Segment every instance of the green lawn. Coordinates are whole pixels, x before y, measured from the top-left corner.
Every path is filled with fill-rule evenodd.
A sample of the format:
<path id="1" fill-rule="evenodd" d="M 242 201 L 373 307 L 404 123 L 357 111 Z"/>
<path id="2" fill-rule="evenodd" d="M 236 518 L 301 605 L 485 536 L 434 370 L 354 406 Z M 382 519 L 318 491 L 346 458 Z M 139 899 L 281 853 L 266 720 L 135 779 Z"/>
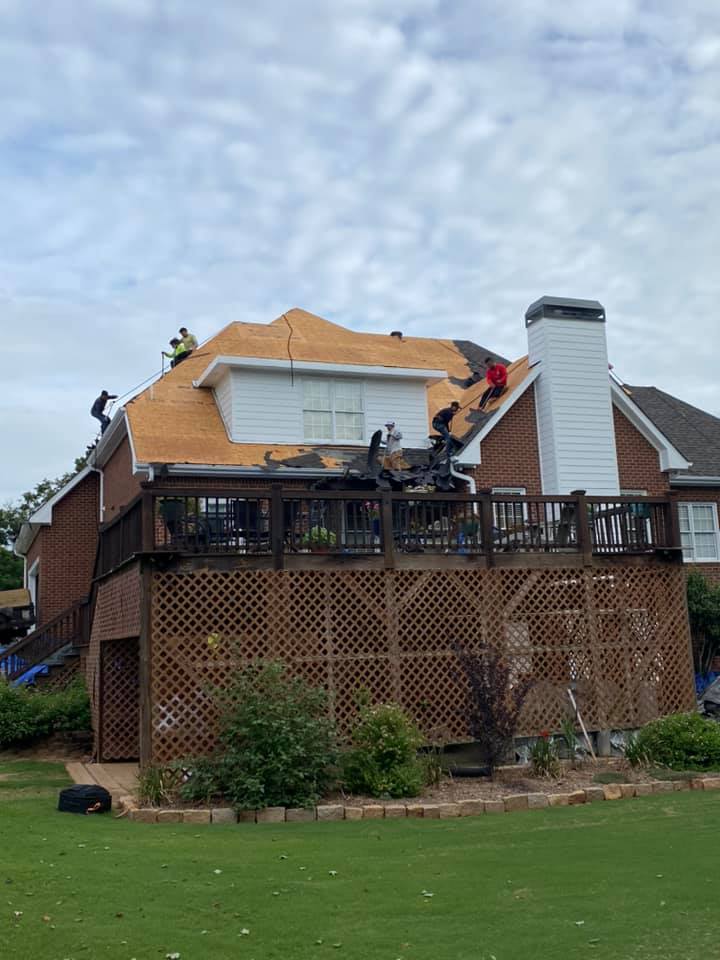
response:
<path id="1" fill-rule="evenodd" d="M 561 960 L 592 957 L 616 960 L 691 960 L 716 956 L 720 930 L 717 878 L 720 793 L 677 793 L 627 801 L 461 820 L 222 826 L 146 825 L 109 818 L 58 814 L 54 808 L 63 768 L 50 764 L 0 764 L 0 956 L 5 960 L 79 960 L 153 960 L 177 952 L 182 960 L 299 960 L 343 957 L 355 960 Z"/>

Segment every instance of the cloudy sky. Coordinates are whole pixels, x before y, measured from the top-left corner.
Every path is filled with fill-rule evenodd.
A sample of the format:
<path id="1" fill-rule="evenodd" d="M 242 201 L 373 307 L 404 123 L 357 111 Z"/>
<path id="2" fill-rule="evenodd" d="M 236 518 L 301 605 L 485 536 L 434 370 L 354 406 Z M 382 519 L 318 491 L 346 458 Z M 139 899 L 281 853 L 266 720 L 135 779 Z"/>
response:
<path id="1" fill-rule="evenodd" d="M 611 359 L 626 382 L 658 385 L 720 416 L 717 313 L 720 306 L 720 8 L 716 0 L 269 0 L 0 0 L 0 310 L 3 388 L 0 400 L 0 502 L 67 468 L 96 433 L 87 408 L 102 387 L 121 394 L 159 369 L 160 350 L 182 322 L 204 339 L 230 320 L 268 321 L 295 304 L 357 329 L 474 339 L 511 358 L 524 353 L 523 309 L 542 293 L 601 299 L 607 309 Z"/>

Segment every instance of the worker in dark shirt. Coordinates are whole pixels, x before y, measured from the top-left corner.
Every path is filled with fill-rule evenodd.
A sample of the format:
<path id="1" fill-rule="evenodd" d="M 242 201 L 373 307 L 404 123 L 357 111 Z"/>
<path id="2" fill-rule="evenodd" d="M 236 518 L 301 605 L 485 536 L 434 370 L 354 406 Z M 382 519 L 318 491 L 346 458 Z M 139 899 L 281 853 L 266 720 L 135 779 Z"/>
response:
<path id="1" fill-rule="evenodd" d="M 494 361 L 490 356 L 484 360 L 487 367 L 486 375 L 486 379 L 488 386 L 481 398 L 479 408 L 482 410 L 490 400 L 497 398 L 505 391 L 507 384 L 507 370 L 506 366 L 498 362 Z"/>
<path id="2" fill-rule="evenodd" d="M 94 402 L 91 408 L 90 415 L 100 421 L 101 425 L 101 434 L 103 434 L 110 423 L 110 417 L 105 414 L 105 408 L 109 400 L 117 399 L 117 395 L 111 395 L 104 389 Z"/>
<path id="3" fill-rule="evenodd" d="M 440 434 L 445 441 L 446 451 L 449 456 L 452 449 L 452 438 L 449 427 L 454 415 L 460 410 L 460 405 L 457 401 L 453 401 L 449 406 L 442 409 L 435 414 L 432 421 L 432 428 Z"/>

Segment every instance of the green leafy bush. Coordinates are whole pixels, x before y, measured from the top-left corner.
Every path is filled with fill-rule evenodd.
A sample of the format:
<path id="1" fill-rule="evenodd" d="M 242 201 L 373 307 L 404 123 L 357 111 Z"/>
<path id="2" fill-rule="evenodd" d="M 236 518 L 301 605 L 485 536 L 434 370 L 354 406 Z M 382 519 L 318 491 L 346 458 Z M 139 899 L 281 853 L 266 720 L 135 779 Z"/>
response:
<path id="1" fill-rule="evenodd" d="M 336 534 L 323 526 L 313 526 L 301 539 L 302 546 L 312 548 L 330 548 L 336 546 Z"/>
<path id="2" fill-rule="evenodd" d="M 694 713 L 692 714 L 679 714 L 658 719 L 649 723 L 639 731 L 634 741 L 633 750 L 638 754 L 644 757 L 646 762 L 679 770 L 699 770 L 720 768 L 720 724 Z"/>
<path id="3" fill-rule="evenodd" d="M 558 756 L 557 749 L 553 741 L 547 733 L 543 733 L 535 742 L 531 748 L 530 755 L 534 776 L 557 778 L 560 772 L 560 766 Z"/>
<path id="4" fill-rule="evenodd" d="M 288 676 L 284 664 L 277 662 L 258 662 L 237 673 L 227 688 L 214 691 L 219 708 L 219 746 L 213 761 L 214 787 L 237 809 L 250 809 L 268 806 L 310 806 L 320 798 L 331 780 L 336 754 L 334 725 L 327 716 L 324 690 L 311 687 L 301 679 Z M 213 792 L 212 773 L 204 766 L 197 782 L 202 781 L 201 793 Z M 192 776 L 183 795 L 188 799 L 192 789 Z"/>
<path id="5" fill-rule="evenodd" d="M 13 687 L 4 682 L 0 682 L 0 748 L 26 744 L 59 731 L 78 731 L 91 729 L 91 719 L 89 699 L 83 680 L 79 677 L 63 691 L 43 693 L 30 691 L 23 686 Z"/>
<path id="6" fill-rule="evenodd" d="M 397 704 L 383 704 L 374 706 L 366 705 L 361 706 L 359 720 L 352 734 L 353 748 L 343 757 L 343 772 L 344 784 L 351 792 L 390 797 L 415 796 L 419 794 L 426 780 L 425 766 L 417 756 L 417 750 L 423 742 L 423 738 L 416 726 Z"/>

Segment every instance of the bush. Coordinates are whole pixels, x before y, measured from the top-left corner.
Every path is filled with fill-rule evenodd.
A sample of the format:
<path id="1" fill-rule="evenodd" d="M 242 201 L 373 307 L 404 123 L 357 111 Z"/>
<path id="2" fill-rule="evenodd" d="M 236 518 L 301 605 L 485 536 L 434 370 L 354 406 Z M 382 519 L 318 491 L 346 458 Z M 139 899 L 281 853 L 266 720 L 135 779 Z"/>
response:
<path id="1" fill-rule="evenodd" d="M 310 806 L 320 798 L 331 780 L 336 754 L 334 725 L 326 713 L 326 698 L 323 690 L 310 687 L 302 679 L 289 677 L 281 662 L 258 662 L 237 673 L 227 688 L 214 691 L 219 708 L 219 747 L 213 762 L 214 778 L 204 766 L 196 783 L 203 794 L 215 792 L 215 787 L 237 809 L 250 809 L 268 806 Z M 194 790 L 192 776 L 183 795 L 187 798 Z"/>
<path id="2" fill-rule="evenodd" d="M 344 785 L 352 792 L 394 797 L 419 795 L 426 780 L 426 768 L 417 756 L 417 750 L 424 740 L 416 726 L 397 704 L 384 704 L 375 706 L 365 705 L 360 708 L 360 718 L 353 732 L 352 738 L 353 746 L 343 758 Z"/>
<path id="3" fill-rule="evenodd" d="M 547 733 L 543 733 L 535 742 L 530 751 L 530 756 L 534 775 L 540 777 L 545 777 L 558 778 L 560 771 L 560 766 L 556 747 L 553 741 Z"/>
<path id="4" fill-rule="evenodd" d="M 697 770 L 714 769 L 720 767 L 720 724 L 693 713 L 668 716 L 651 722 L 641 729 L 634 740 L 633 751 L 644 758 L 646 762 L 679 770 Z"/>
<path id="5" fill-rule="evenodd" d="M 0 748 L 23 745 L 59 731 L 91 730 L 91 719 L 89 699 L 83 680 L 78 678 L 63 691 L 43 693 L 30 691 L 25 686 L 13 687 L 4 682 L 0 682 Z"/>

